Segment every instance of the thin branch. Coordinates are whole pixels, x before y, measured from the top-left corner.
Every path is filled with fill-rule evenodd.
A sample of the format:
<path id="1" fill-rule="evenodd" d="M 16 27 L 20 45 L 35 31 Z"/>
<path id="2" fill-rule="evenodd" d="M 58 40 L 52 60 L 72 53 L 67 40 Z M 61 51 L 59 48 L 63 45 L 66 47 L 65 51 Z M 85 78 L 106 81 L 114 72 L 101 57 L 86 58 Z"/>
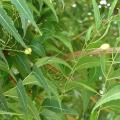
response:
<path id="1" fill-rule="evenodd" d="M 92 51 L 78 51 L 71 53 L 65 55 L 64 57 L 66 60 L 70 60 L 74 58 L 77 58 L 81 56 L 88 56 L 86 55 L 98 56 L 102 54 L 107 54 L 120 53 L 120 48 L 110 48 L 106 50 L 103 50 L 99 48 L 96 49 Z"/>

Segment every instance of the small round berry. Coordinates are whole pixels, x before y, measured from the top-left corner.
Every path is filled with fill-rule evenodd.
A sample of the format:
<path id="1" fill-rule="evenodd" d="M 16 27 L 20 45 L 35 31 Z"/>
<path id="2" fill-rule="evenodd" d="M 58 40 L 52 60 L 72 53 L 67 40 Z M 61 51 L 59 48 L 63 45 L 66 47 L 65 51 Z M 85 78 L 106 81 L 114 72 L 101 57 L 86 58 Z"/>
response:
<path id="1" fill-rule="evenodd" d="M 99 76 L 99 80 L 102 80 L 103 79 L 102 76 Z"/>
<path id="2" fill-rule="evenodd" d="M 32 50 L 31 48 L 26 48 L 24 51 L 24 53 L 28 55 L 29 54 L 31 54 Z"/>
<path id="3" fill-rule="evenodd" d="M 104 50 L 108 50 L 110 47 L 110 45 L 106 43 L 104 45 L 103 43 L 100 47 L 100 49 Z"/>
<path id="4" fill-rule="evenodd" d="M 74 8 L 77 6 L 75 3 L 71 6 Z"/>
<path id="5" fill-rule="evenodd" d="M 99 92 L 102 96 L 104 93 L 104 91 L 103 90 L 99 90 Z"/>

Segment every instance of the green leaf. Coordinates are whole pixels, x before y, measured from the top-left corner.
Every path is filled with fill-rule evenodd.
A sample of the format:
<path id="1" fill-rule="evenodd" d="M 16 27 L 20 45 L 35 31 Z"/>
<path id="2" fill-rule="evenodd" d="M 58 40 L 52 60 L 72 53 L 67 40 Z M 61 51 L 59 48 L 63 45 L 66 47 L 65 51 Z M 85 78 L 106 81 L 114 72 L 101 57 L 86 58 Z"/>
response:
<path id="1" fill-rule="evenodd" d="M 92 0 L 93 7 L 94 11 L 94 14 L 96 27 L 98 30 L 101 24 L 101 18 L 99 8 L 96 2 L 96 0 Z"/>
<path id="2" fill-rule="evenodd" d="M 14 24 L 12 20 L 7 14 L 5 10 L 3 8 L 1 4 L 0 5 L 0 23 L 4 28 L 4 30 L 5 28 L 7 32 L 13 36 L 14 36 L 15 40 L 21 44 L 22 46 L 26 48 L 26 46 L 24 42 L 23 41 L 23 40 L 14 26 Z"/>
<path id="3" fill-rule="evenodd" d="M 30 85 L 31 84 L 31 85 L 37 85 L 37 86 L 42 87 L 44 88 L 44 86 L 41 84 L 41 82 L 38 81 L 35 75 L 34 75 L 34 73 L 31 73 L 23 81 L 23 83 L 24 85 Z M 54 83 L 51 81 L 48 80 L 47 78 L 45 82 L 47 81 L 48 89 L 49 89 L 49 92 L 51 92 L 56 97 L 56 99 L 58 99 L 59 102 L 59 94 L 55 85 L 54 85 Z M 43 81 L 44 79 L 42 79 Z M 46 86 L 45 86 L 46 87 Z M 47 89 L 47 88 L 46 88 Z M 47 91 L 46 91 L 47 92 Z M 49 93 L 50 94 L 50 93 Z"/>
<path id="4" fill-rule="evenodd" d="M 50 95 L 51 93 L 49 89 L 49 86 L 46 79 L 43 74 L 40 68 L 39 68 L 35 66 L 34 65 L 33 72 L 34 76 L 35 74 L 36 79 L 41 86 L 43 87 L 50 97 Z"/>
<path id="5" fill-rule="evenodd" d="M 111 71 L 108 77 L 108 80 L 111 80 L 120 79 L 120 69 L 116 69 L 118 70 Z"/>
<path id="6" fill-rule="evenodd" d="M 107 26 L 105 31 L 101 37 L 99 39 L 94 42 L 95 43 L 96 43 L 103 39 L 108 33 L 111 26 L 111 21 L 110 21 Z"/>
<path id="7" fill-rule="evenodd" d="M 38 58 L 36 63 L 35 63 L 37 67 L 40 67 L 47 64 L 61 64 L 67 66 L 68 68 L 72 68 L 71 67 L 68 63 L 61 59 L 56 57 L 43 57 L 39 59 Z"/>
<path id="8" fill-rule="evenodd" d="M 115 100 L 119 100 L 120 98 L 120 85 L 115 85 L 117 86 L 112 87 L 108 92 L 103 95 L 101 99 L 97 102 L 92 111 L 93 112 L 99 107 L 108 102 Z"/>
<path id="9" fill-rule="evenodd" d="M 0 110 L 3 110 L 8 111 L 7 101 L 6 100 L 4 96 L 4 94 L 3 96 L 0 92 Z"/>
<path id="10" fill-rule="evenodd" d="M 68 38 L 61 34 L 56 34 L 52 36 L 54 37 L 63 43 L 70 51 L 71 52 L 73 52 L 73 48 L 71 42 Z"/>
<path id="11" fill-rule="evenodd" d="M 106 74 L 106 56 L 104 54 L 100 56 L 100 63 L 102 72 L 105 78 Z"/>
<path id="12" fill-rule="evenodd" d="M 118 25 L 119 35 L 120 38 L 120 21 L 118 21 Z M 120 9 L 118 10 L 119 18 L 120 20 Z"/>
<path id="13" fill-rule="evenodd" d="M 37 79 L 33 73 L 31 73 L 23 80 L 23 84 L 26 85 L 31 85 L 29 84 L 41 86 L 38 81 L 39 80 L 35 80 Z"/>
<path id="14" fill-rule="evenodd" d="M 15 56 L 14 59 L 14 63 L 16 67 L 20 73 L 23 77 L 26 77 L 31 71 L 30 65 L 28 57 L 24 55 L 19 54 Z M 23 70 L 23 68 L 24 68 L 24 69 Z"/>
<path id="15" fill-rule="evenodd" d="M 1 60 L 0 61 L 0 70 L 7 72 L 9 71 L 8 65 L 4 62 Z"/>
<path id="16" fill-rule="evenodd" d="M 76 87 L 79 87 L 79 88 L 82 87 L 85 88 L 87 90 L 91 91 L 90 91 L 99 95 L 99 93 L 93 88 L 86 84 L 81 82 L 77 82 L 77 81 L 72 81 L 71 84 L 76 85 Z M 81 86 L 79 87 L 79 86 Z"/>
<path id="17" fill-rule="evenodd" d="M 83 112 L 87 112 L 86 111 L 89 107 L 90 100 L 91 94 L 92 96 L 91 92 L 87 91 L 84 87 L 81 91 L 81 97 L 83 101 Z"/>
<path id="18" fill-rule="evenodd" d="M 11 0 L 11 2 L 15 5 L 18 10 L 21 17 L 21 20 L 23 21 L 23 16 L 24 18 L 24 20 L 28 20 L 28 21 L 32 23 L 30 24 L 33 24 L 38 32 L 42 35 L 42 34 L 39 29 L 35 21 L 34 20 L 33 16 L 27 4 L 26 0 Z M 23 23 L 23 22 L 22 22 L 22 23 Z"/>
<path id="19" fill-rule="evenodd" d="M 78 113 L 74 110 L 61 103 L 61 105 L 58 103 L 60 102 L 54 99 L 45 99 L 42 105 L 42 107 L 50 110 L 56 112 L 61 113 L 61 112 L 65 114 L 76 115 L 77 117 Z"/>
<path id="20" fill-rule="evenodd" d="M 44 46 L 40 43 L 39 38 L 36 39 L 38 40 L 34 39 L 32 40 L 31 43 L 30 48 L 31 46 L 33 54 L 35 53 L 37 56 L 44 56 L 45 54 Z"/>
<path id="21" fill-rule="evenodd" d="M 23 107 L 26 107 L 26 108 L 24 108 L 26 110 L 27 109 L 26 113 L 29 110 L 30 113 L 29 114 L 30 114 L 30 117 L 32 115 L 33 118 L 36 120 L 40 120 L 40 117 L 39 117 L 39 112 L 36 107 L 35 104 L 34 105 L 30 98 L 27 98 L 27 100 L 25 100 L 26 98 L 25 99 L 23 98 L 23 99 L 22 98 L 19 98 L 21 100 L 21 104 L 23 104 Z M 18 99 L 18 96 L 17 96 L 17 87 L 15 87 L 9 90 L 4 93 L 5 96 L 7 96 L 7 97 L 11 97 L 11 98 L 15 99 L 15 100 Z M 23 97 L 25 97 L 23 96 Z M 22 97 L 22 96 L 21 97 Z M 21 99 L 22 99 L 22 100 Z M 24 100 L 23 99 L 24 99 Z M 27 103 L 26 103 L 27 102 Z M 24 105 L 25 104 L 25 105 Z M 25 113 L 24 113 L 25 114 Z"/>
<path id="22" fill-rule="evenodd" d="M 3 115 L 13 115 L 18 116 L 22 116 L 23 114 L 16 113 L 3 111 L 0 110 L 0 114 Z"/>
<path id="23" fill-rule="evenodd" d="M 39 112 L 36 107 L 34 103 L 29 99 L 28 100 L 28 105 L 29 103 L 28 107 L 31 112 L 31 114 L 32 114 L 34 119 L 37 120 L 41 120 L 39 114 Z"/>
<path id="24" fill-rule="evenodd" d="M 113 13 L 115 7 L 118 1 L 119 0 L 114 0 L 112 3 L 112 4 L 109 10 L 108 17 L 108 18 L 111 17 L 111 16 Z"/>
<path id="25" fill-rule="evenodd" d="M 27 108 L 28 104 L 27 95 L 24 87 L 22 83 L 22 81 L 20 81 L 16 84 L 18 85 L 16 86 L 19 100 L 21 107 L 23 111 L 24 115 L 26 119 L 27 120 L 28 120 L 28 115 L 29 117 L 28 112 L 28 106 Z"/>
<path id="26" fill-rule="evenodd" d="M 80 58 L 76 68 L 76 70 L 84 69 L 96 67 L 100 66 L 99 58 L 90 56 L 85 56 Z"/>
<path id="27" fill-rule="evenodd" d="M 5 96 L 10 97 L 16 99 L 18 98 L 17 93 L 16 87 L 12 88 L 5 92 L 4 93 Z"/>
<path id="28" fill-rule="evenodd" d="M 28 21 L 25 17 L 24 19 L 24 15 L 22 14 L 20 14 L 21 21 L 22 25 L 23 33 L 24 31 L 24 36 L 23 36 L 24 38 L 28 27 Z"/>
<path id="29" fill-rule="evenodd" d="M 41 112 L 42 117 L 43 115 L 45 119 L 46 118 L 48 120 L 63 120 L 60 115 L 52 111 L 45 109 Z M 53 118 L 53 116 L 54 116 L 54 117 Z"/>
<path id="30" fill-rule="evenodd" d="M 95 111 L 92 115 L 91 113 L 90 120 L 98 120 L 98 112 Z"/>
<path id="31" fill-rule="evenodd" d="M 39 17 L 41 13 L 36 7 L 37 6 L 34 6 L 32 2 L 28 2 L 28 5 L 30 9 L 32 12 L 32 13 L 35 12 Z"/>
<path id="32" fill-rule="evenodd" d="M 89 28 L 86 34 L 85 41 L 88 42 L 90 40 L 92 31 L 93 30 L 93 26 L 89 27 Z"/>
<path id="33" fill-rule="evenodd" d="M 8 63 L 2 51 L 0 51 L 0 56 L 8 66 L 9 67 Z"/>
<path id="34" fill-rule="evenodd" d="M 49 5 L 48 6 L 52 11 L 56 18 L 56 19 L 58 23 L 58 17 L 55 9 L 54 8 L 52 1 L 53 0 L 43 0 L 45 4 Z"/>

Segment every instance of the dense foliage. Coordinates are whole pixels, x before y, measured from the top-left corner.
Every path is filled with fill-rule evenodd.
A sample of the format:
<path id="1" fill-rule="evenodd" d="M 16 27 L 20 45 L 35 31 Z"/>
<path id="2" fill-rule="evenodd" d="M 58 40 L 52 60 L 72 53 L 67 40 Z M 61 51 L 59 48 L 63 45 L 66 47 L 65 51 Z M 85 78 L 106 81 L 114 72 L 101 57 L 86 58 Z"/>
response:
<path id="1" fill-rule="evenodd" d="M 120 120 L 120 54 L 119 56 L 120 50 L 119 46 L 120 44 L 120 1 L 118 0 L 45 0 L 0 0 L 0 120 Z"/>

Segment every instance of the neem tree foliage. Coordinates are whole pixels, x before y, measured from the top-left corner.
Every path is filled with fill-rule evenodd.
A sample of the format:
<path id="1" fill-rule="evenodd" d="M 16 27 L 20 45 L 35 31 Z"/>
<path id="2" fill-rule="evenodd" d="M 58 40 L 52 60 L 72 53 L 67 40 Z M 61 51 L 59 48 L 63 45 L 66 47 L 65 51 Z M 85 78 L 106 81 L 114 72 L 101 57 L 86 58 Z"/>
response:
<path id="1" fill-rule="evenodd" d="M 120 44 L 120 0 L 0 0 L 0 120 L 120 120 L 120 54 L 119 56 L 120 50 L 119 46 Z"/>

